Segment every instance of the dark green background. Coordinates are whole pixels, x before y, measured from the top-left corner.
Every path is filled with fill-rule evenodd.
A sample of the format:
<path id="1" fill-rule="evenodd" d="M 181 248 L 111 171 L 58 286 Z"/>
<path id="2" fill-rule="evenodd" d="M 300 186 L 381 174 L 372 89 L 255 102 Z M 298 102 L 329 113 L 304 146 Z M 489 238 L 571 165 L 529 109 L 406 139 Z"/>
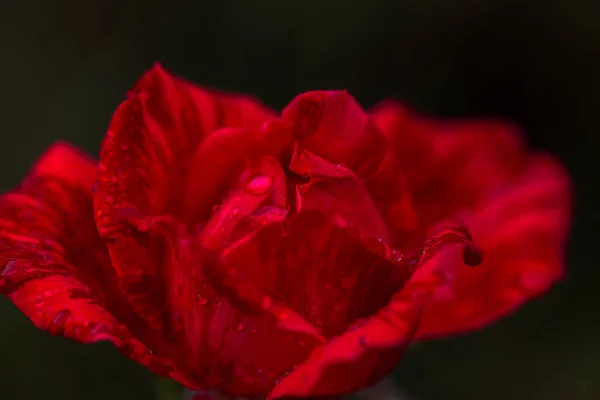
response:
<path id="1" fill-rule="evenodd" d="M 543 298 L 496 325 L 469 336 L 423 345 L 406 358 L 395 374 L 400 384 L 417 399 L 560 399 L 600 399 L 600 318 L 597 304 L 600 291 L 597 230 L 599 220 L 597 164 L 600 94 L 600 9 L 597 2 L 562 0 L 378 0 L 364 1 L 342 0 L 294 1 L 290 0 L 198 1 L 184 5 L 176 1 L 24 1 L 4 0 L 0 8 L 0 188 L 3 192 L 18 183 L 38 155 L 56 139 L 66 139 L 96 154 L 111 114 L 136 79 L 157 59 L 171 70 L 201 84 L 255 94 L 272 106 L 281 107 L 298 92 L 314 89 L 346 88 L 366 107 L 387 96 L 397 96 L 418 109 L 441 116 L 502 116 L 524 125 L 533 147 L 555 151 L 568 165 L 576 185 L 576 213 L 567 279 Z M 158 386 L 152 374 L 125 359 L 108 345 L 85 346 L 39 332 L 4 298 L 0 300 L 0 399 L 152 399 Z"/>

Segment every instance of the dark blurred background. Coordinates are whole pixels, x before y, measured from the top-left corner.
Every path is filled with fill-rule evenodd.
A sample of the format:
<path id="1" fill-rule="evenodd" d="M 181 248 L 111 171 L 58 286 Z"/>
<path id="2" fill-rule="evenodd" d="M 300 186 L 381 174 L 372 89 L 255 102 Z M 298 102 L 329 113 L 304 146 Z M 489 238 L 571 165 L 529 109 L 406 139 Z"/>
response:
<path id="1" fill-rule="evenodd" d="M 178 1 L 68 0 L 27 1 L 3 0 L 0 10 L 0 122 L 0 190 L 5 191 L 17 184 L 44 149 L 58 139 L 70 140 L 96 156 L 111 114 L 138 77 L 158 59 L 168 69 L 204 85 L 255 94 L 268 104 L 281 109 L 296 93 L 313 89 L 346 88 L 366 107 L 385 97 L 396 96 L 417 109 L 439 116 L 495 116 L 511 119 L 525 128 L 533 148 L 552 150 L 565 161 L 576 184 L 576 211 L 567 279 L 548 294 L 507 319 L 476 334 L 422 345 L 410 353 L 395 372 L 394 377 L 414 399 L 534 399 L 600 399 L 600 318 L 598 310 L 600 282 L 597 227 L 600 222 L 598 173 L 600 84 L 600 2 L 557 0 L 302 0 L 195 1 L 188 5 Z M 0 399 L 169 399 L 170 384 L 158 381 L 151 373 L 127 360 L 108 344 L 85 346 L 40 332 L 3 297 L 0 301 Z"/>

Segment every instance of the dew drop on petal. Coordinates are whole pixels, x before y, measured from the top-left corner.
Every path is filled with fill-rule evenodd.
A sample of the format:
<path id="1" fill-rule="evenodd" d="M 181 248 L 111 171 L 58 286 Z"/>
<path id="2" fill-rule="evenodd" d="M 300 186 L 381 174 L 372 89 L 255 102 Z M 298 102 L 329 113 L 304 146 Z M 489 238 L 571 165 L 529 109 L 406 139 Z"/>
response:
<path id="1" fill-rule="evenodd" d="M 251 194 L 257 195 L 261 195 L 270 190 L 273 184 L 273 178 L 269 176 L 265 175 L 258 175 L 248 181 L 244 188 L 245 191 Z"/>
<path id="2" fill-rule="evenodd" d="M 340 172 L 340 176 L 344 176 L 350 173 L 350 171 L 347 167 L 342 164 L 337 164 L 336 167 L 337 171 Z"/>
<path id="3" fill-rule="evenodd" d="M 240 331 L 244 329 L 244 325 L 240 322 L 236 324 L 235 329 L 238 331 Z"/>
<path id="4" fill-rule="evenodd" d="M 68 321 L 71 315 L 70 311 L 66 309 L 60 311 L 56 314 L 49 327 L 48 326 L 48 331 L 53 335 L 63 335 Z"/>
<path id="5" fill-rule="evenodd" d="M 92 190 L 93 192 L 97 192 L 100 189 L 101 183 L 99 180 L 97 180 L 93 182 L 92 186 Z"/>
<path id="6" fill-rule="evenodd" d="M 239 208 L 235 207 L 231 209 L 231 214 L 234 216 L 238 216 L 240 212 Z"/>
<path id="7" fill-rule="evenodd" d="M 45 290 L 44 292 L 44 296 L 47 297 L 51 297 L 52 295 L 52 291 L 50 290 Z"/>
<path id="8" fill-rule="evenodd" d="M 392 258 L 392 262 L 397 263 L 401 262 L 403 258 L 403 254 L 399 251 L 394 249 L 391 254 Z"/>
<path id="9" fill-rule="evenodd" d="M 114 197 L 112 195 L 108 194 L 106 196 L 105 194 L 104 200 L 105 204 L 110 205 L 112 205 L 114 202 Z"/>
<path id="10" fill-rule="evenodd" d="M 35 306 L 40 308 L 44 306 L 44 301 L 40 298 L 39 298 L 35 300 Z"/>
<path id="11" fill-rule="evenodd" d="M 211 306 L 214 307 L 220 307 L 222 302 L 220 298 L 218 297 L 217 297 L 211 301 Z"/>
<path id="12" fill-rule="evenodd" d="M 196 296 L 197 303 L 201 305 L 203 305 L 207 304 L 207 299 L 199 293 Z"/>

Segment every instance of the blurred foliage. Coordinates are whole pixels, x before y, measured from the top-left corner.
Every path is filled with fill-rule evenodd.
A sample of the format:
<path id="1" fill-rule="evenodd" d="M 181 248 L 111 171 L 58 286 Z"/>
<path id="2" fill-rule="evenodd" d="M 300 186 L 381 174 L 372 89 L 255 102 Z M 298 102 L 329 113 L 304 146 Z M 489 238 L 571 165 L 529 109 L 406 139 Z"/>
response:
<path id="1" fill-rule="evenodd" d="M 274 107 L 283 107 L 296 93 L 312 89 L 347 88 L 365 107 L 392 95 L 423 111 L 449 117 L 477 115 L 506 117 L 523 126 L 533 147 L 554 151 L 567 163 L 576 185 L 576 213 L 567 279 L 546 296 L 492 327 L 468 336 L 426 344 L 408 355 L 394 375 L 402 386 L 417 399 L 534 399 L 600 399 L 600 320 L 596 310 L 599 272 L 595 250 L 599 215 L 598 170 L 600 82 L 600 54 L 599 3 L 576 0 L 414 0 L 326 1 L 234 0 L 185 2 L 101 0 L 83 2 L 75 0 L 34 1 L 5 0 L 0 9 L 1 88 L 0 189 L 4 191 L 17 184 L 37 157 L 53 140 L 66 139 L 96 154 L 112 112 L 138 77 L 157 59 L 173 71 L 201 84 L 255 94 Z M 158 387 L 154 375 L 124 358 L 108 344 L 85 346 L 38 331 L 6 299 L 0 299 L 0 399 L 153 399 Z M 161 383 L 157 393 L 171 393 L 172 387 Z"/>

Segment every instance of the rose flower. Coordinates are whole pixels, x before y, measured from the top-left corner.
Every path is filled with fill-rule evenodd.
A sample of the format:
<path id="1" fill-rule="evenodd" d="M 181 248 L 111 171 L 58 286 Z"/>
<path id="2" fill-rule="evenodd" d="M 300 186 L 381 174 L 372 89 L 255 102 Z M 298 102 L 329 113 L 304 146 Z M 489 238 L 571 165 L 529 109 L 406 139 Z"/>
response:
<path id="1" fill-rule="evenodd" d="M 127 357 L 194 390 L 208 389 L 236 395 L 268 395 L 272 398 L 340 395 L 376 382 L 393 368 L 411 342 L 473 330 L 490 324 L 546 290 L 563 275 L 564 249 L 569 227 L 570 181 L 561 166 L 548 155 L 526 151 L 516 128 L 497 121 L 437 121 L 415 114 L 396 102 L 385 102 L 367 112 L 345 91 L 308 92 L 298 96 L 279 114 L 251 98 L 202 88 L 175 77 L 157 65 L 140 80 L 113 116 L 97 162 L 66 143 L 55 144 L 42 156 L 19 187 L 0 197 L 0 290 L 41 329 L 86 343 L 109 340 Z"/>

